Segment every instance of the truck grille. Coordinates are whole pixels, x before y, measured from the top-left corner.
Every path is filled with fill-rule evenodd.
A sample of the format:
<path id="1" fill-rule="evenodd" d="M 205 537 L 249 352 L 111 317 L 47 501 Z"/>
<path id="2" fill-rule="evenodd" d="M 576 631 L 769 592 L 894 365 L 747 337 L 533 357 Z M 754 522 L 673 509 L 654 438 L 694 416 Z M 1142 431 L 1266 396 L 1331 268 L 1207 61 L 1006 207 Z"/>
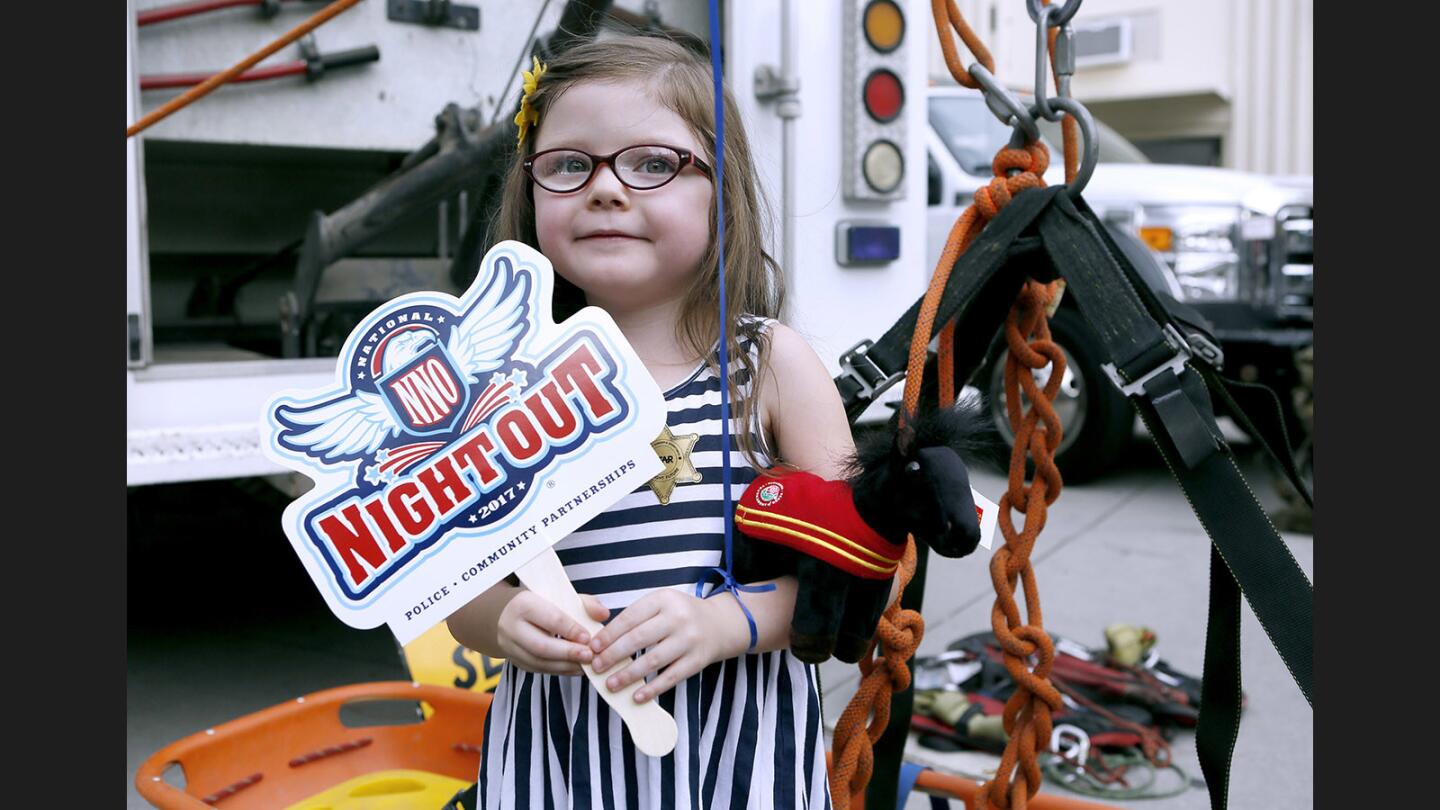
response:
<path id="1" fill-rule="evenodd" d="M 1275 304 L 1282 317 L 1309 320 L 1313 321 L 1313 206 L 1287 206 L 1276 215 L 1276 233 L 1272 266 L 1276 271 L 1272 277 Z"/>

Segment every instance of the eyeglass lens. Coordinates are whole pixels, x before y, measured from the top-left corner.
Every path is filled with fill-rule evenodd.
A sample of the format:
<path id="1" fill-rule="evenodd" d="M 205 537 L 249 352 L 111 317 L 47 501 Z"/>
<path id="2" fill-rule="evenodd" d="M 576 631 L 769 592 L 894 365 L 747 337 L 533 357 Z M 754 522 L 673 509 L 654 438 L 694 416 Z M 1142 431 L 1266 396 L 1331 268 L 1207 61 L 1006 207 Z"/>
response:
<path id="1" fill-rule="evenodd" d="M 657 187 L 667 182 L 677 174 L 681 166 L 681 155 L 673 149 L 655 146 L 637 146 L 622 151 L 615 157 L 613 169 L 622 183 L 633 188 L 643 190 Z M 572 191 L 582 187 L 590 177 L 594 167 L 591 157 L 582 151 L 558 150 L 541 155 L 534 163 L 532 170 L 534 179 L 545 188 L 556 192 Z"/>

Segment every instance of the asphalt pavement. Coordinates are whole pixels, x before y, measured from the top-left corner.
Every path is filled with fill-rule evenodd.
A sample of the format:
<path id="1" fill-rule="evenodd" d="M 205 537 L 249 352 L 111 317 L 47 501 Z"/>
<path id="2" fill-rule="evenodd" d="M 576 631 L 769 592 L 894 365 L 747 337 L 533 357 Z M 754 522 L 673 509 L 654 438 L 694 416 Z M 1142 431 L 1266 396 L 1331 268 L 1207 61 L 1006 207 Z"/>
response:
<path id="1" fill-rule="evenodd" d="M 309 692 L 346 684 L 408 677 L 388 630 L 355 631 L 331 616 L 278 531 L 285 497 L 255 479 L 131 489 L 129 497 L 129 587 L 127 661 L 127 808 L 148 808 L 133 787 L 135 773 L 146 757 L 173 740 Z M 1100 481 L 1064 486 L 1033 553 L 1046 629 L 1090 647 L 1103 646 L 1105 626 L 1119 622 L 1147 626 L 1158 635 L 1157 650 L 1174 668 L 1198 676 L 1202 670 L 1208 582 L 1209 542 L 1156 452 L 1141 437 L 1118 470 Z M 1232 808 L 1300 808 L 1313 806 L 1313 714 L 1246 606 L 1242 633 L 1243 685 L 1248 701 L 1235 751 L 1230 794 Z M 936 654 L 957 638 L 988 629 L 994 596 L 983 552 L 958 561 L 933 559 L 924 596 L 925 635 L 918 654 Z M 1191 731 L 1171 742 L 1176 762 L 1195 782 L 1173 798 L 1108 804 L 1167 810 L 1208 809 Z M 833 661 L 821 667 L 826 721 L 832 725 L 859 683 L 856 668 Z M 913 744 L 906 757 L 939 769 L 983 777 L 994 761 L 981 755 L 940 754 Z M 1263 506 L 1282 506 L 1264 462 L 1252 446 L 1237 443 L 1242 466 Z M 1286 533 L 1283 538 L 1313 580 L 1313 537 Z M 974 469 L 975 487 L 997 501 L 1006 483 L 998 471 Z M 259 581 L 263 598 L 242 597 L 240 583 Z M 906 807 L 929 807 L 917 793 Z M 1074 796 L 1048 785 L 1044 790 Z"/>

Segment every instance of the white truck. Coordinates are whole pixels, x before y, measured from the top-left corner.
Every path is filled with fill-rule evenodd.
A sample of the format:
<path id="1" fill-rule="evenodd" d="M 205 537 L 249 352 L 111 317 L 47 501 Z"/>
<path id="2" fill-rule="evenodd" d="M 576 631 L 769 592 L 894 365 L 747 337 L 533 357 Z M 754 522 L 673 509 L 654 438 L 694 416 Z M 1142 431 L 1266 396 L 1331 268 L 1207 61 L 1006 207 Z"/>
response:
<path id="1" fill-rule="evenodd" d="M 518 73 L 531 56 L 567 46 L 559 30 L 605 36 L 617 26 L 662 27 L 705 41 L 709 34 L 704 0 L 668 0 L 629 10 L 609 2 L 528 0 L 495 15 L 465 3 L 360 3 L 260 66 L 293 59 L 299 74 L 224 87 L 127 141 L 127 485 L 279 474 L 258 451 L 260 407 L 278 389 L 319 387 L 332 373 L 334 352 L 356 319 L 384 300 L 421 287 L 459 291 L 474 260 L 498 165 L 493 143 L 503 141 L 518 98 Z M 732 0 L 721 5 L 724 71 L 739 101 L 775 215 L 772 251 L 785 267 L 791 295 L 789 318 L 839 374 L 838 357 L 861 339 L 878 337 L 919 295 L 933 270 L 943 233 L 989 172 L 983 167 L 1008 132 L 969 90 L 927 87 L 928 51 L 935 46 L 929 6 L 912 0 L 846 0 L 837 12 L 802 14 L 799 1 Z M 1118 227 L 1173 239 L 1174 292 L 1207 311 L 1225 342 L 1228 371 L 1286 387 L 1294 348 L 1309 342 L 1311 198 L 1309 185 L 1206 169 L 1155 166 L 1102 127 L 1100 163 L 1084 196 Z M 262 47 L 319 7 L 274 3 L 170 17 L 175 0 L 132 0 L 127 6 L 127 124 L 179 93 L 175 74 L 217 71 Z M 1070 426 L 1061 462 L 1075 472 L 1074 458 L 1102 469 L 1131 431 L 1129 408 L 1108 385 L 1096 385 L 1083 338 L 1065 338 L 1085 326 L 1067 309 L 1054 322 L 1078 373 L 1061 408 Z M 883 419 L 890 411 L 878 402 L 866 416 Z M 987 390 L 994 380 L 982 373 L 972 382 Z"/>
<path id="2" fill-rule="evenodd" d="M 1264 176 L 1220 168 L 1155 164 L 1117 133 L 1098 121 L 1099 162 L 1082 194 L 1118 241 L 1129 240 L 1138 267 L 1156 287 L 1200 311 L 1211 322 L 1224 354 L 1224 373 L 1234 378 L 1270 385 L 1289 408 L 1292 389 L 1301 384 L 1295 356 L 1313 342 L 1313 178 Z M 978 189 L 992 179 L 991 160 L 1012 132 L 991 113 L 979 92 L 955 85 L 928 88 L 927 164 L 927 263 L 937 263 L 950 227 Z M 1077 311 L 1063 300 L 1050 328 L 1067 355 L 1067 370 L 1056 405 L 1066 430 L 1056 459 L 1068 481 L 1093 476 L 1112 466 L 1131 437 L 1136 423 L 1133 408 L 1101 371 L 1097 340 Z M 990 404 L 1000 435 L 1013 442 L 1002 404 L 1003 355 L 997 341 L 986 364 L 971 381 Z M 1053 159 L 1044 179 L 1049 184 L 1064 183 L 1062 142 L 1058 124 L 1039 122 Z M 1287 412 L 1292 438 L 1303 434 L 1300 418 Z M 1146 261 L 1144 243 L 1160 261 Z"/>
<path id="3" fill-rule="evenodd" d="M 295 74 L 226 86 L 127 141 L 127 485 L 280 474 L 258 451 L 261 406 L 278 389 L 319 387 L 332 377 L 335 351 L 357 318 L 389 298 L 416 289 L 462 290 L 493 195 L 493 175 L 506 157 L 494 144 L 513 143 L 520 68 L 568 46 L 571 37 L 608 36 L 618 27 L 665 28 L 706 42 L 709 34 L 705 0 L 649 2 L 627 9 L 609 2 L 514 2 L 504 6 L 396 1 L 359 3 L 259 66 L 294 60 Z M 933 266 L 925 261 L 925 88 L 928 52 L 934 37 L 928 4 L 907 0 L 848 0 L 819 14 L 795 0 L 722 2 L 723 69 L 742 109 L 776 227 L 771 251 L 786 269 L 792 322 L 831 365 L 856 341 L 881 334 L 918 296 Z M 270 3 L 198 13 L 167 0 L 132 0 L 127 5 L 127 125 L 181 92 L 183 75 L 219 71 L 264 46 L 320 8 L 317 4 Z"/>

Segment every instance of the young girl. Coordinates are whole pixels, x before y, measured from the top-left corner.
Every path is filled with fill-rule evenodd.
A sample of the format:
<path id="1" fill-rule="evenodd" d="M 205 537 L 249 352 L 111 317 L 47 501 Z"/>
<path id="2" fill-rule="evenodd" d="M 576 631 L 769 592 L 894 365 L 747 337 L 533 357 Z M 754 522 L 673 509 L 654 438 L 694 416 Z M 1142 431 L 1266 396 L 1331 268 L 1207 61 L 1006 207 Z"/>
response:
<path id="1" fill-rule="evenodd" d="M 819 698 L 813 672 L 786 649 L 796 590 L 793 576 L 777 580 L 775 590 L 741 595 L 755 624 L 755 646 L 745 612 L 733 594 L 695 597 L 697 581 L 710 594 L 724 560 L 720 398 L 713 91 L 709 57 L 658 37 L 624 37 L 578 46 L 549 64 L 523 102 L 520 157 L 508 175 L 493 241 L 513 238 L 538 248 L 555 265 L 557 322 L 584 304 L 602 307 L 612 316 L 665 394 L 675 460 L 664 472 L 555 546 L 590 615 L 608 625 L 592 639 L 552 604 L 511 583 L 500 583 L 449 618 L 455 639 L 487 655 L 507 659 L 487 723 L 478 783 L 481 807 L 818 808 L 829 806 Z M 765 252 L 755 173 L 737 106 L 725 91 L 725 246 L 731 405 L 732 500 L 737 500 L 759 470 L 783 465 L 838 479 L 854 446 L 841 402 L 826 367 L 794 331 L 776 321 L 783 295 L 781 270 Z M 635 700 L 657 700 L 677 721 L 680 737 L 673 753 L 654 759 L 637 752 L 622 724 L 579 670 L 580 661 L 607 675 L 611 689 L 646 678 Z"/>

